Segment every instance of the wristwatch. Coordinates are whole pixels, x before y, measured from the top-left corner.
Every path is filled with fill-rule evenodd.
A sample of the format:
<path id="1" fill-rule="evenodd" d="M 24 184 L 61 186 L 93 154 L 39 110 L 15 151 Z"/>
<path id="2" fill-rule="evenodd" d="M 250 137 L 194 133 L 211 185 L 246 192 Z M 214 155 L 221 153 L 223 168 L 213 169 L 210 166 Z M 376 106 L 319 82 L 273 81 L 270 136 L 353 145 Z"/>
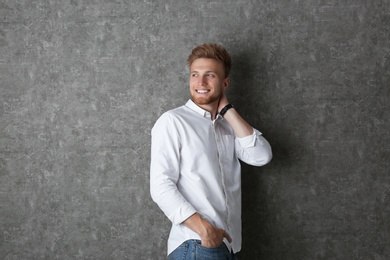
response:
<path id="1" fill-rule="evenodd" d="M 231 104 L 227 104 L 226 106 L 222 108 L 219 114 L 223 117 L 224 117 L 225 113 L 231 108 L 233 108 L 233 105 Z"/>

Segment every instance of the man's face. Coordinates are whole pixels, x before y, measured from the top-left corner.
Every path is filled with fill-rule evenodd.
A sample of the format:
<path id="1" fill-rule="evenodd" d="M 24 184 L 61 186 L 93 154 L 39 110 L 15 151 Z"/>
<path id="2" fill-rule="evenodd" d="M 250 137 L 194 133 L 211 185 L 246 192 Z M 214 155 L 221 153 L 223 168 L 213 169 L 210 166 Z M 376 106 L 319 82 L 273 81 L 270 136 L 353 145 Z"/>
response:
<path id="1" fill-rule="evenodd" d="M 198 58 L 193 61 L 190 67 L 190 91 L 192 99 L 194 103 L 201 107 L 206 109 L 206 110 L 218 105 L 219 100 L 221 96 L 225 91 L 229 84 L 229 79 L 225 78 L 224 69 L 223 63 L 219 61 L 213 59 L 205 58 Z"/>

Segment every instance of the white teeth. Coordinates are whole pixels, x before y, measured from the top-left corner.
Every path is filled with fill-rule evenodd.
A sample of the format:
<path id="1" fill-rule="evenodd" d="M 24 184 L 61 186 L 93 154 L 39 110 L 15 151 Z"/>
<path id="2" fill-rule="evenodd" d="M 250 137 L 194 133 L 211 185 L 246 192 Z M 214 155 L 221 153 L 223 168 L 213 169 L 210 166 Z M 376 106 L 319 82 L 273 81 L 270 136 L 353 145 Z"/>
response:
<path id="1" fill-rule="evenodd" d="M 207 90 L 197 90 L 197 92 L 202 94 L 205 93 L 210 92 Z"/>

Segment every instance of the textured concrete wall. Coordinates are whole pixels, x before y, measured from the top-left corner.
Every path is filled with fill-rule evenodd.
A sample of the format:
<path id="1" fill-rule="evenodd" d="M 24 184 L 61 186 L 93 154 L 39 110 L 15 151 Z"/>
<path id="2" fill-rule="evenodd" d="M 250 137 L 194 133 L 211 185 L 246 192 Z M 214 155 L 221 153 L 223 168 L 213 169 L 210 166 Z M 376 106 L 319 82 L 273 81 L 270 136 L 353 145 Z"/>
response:
<path id="1" fill-rule="evenodd" d="M 224 44 L 233 56 L 232 84 L 228 94 L 231 101 L 248 121 L 262 131 L 273 147 L 274 161 L 261 169 L 243 165 L 243 204 L 244 246 L 239 259 L 389 259 L 390 251 L 390 0 L 336 0 L 248 1 L 244 0 L 188 1 L 172 0 L 164 1 L 0 0 L 0 84 L 1 88 L 0 171 L 0 259 L 165 259 L 167 237 L 170 223 L 149 197 L 150 130 L 157 117 L 168 109 L 184 104 L 189 97 L 185 59 L 195 44 L 212 41 Z"/>

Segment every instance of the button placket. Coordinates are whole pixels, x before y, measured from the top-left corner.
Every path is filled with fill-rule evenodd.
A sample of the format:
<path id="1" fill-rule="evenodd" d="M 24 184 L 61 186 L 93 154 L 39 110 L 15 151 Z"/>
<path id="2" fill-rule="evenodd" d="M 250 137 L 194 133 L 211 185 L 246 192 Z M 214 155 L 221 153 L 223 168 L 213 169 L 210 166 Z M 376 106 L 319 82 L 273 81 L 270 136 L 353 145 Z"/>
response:
<path id="1" fill-rule="evenodd" d="M 218 126 L 217 121 L 216 119 L 213 125 L 213 130 L 218 152 L 218 160 L 220 171 L 222 187 L 224 195 L 225 205 L 227 210 L 227 214 L 225 219 L 225 223 L 228 229 L 230 230 L 229 220 L 230 216 L 230 212 L 229 208 L 228 199 L 226 193 L 225 177 L 224 172 L 224 168 L 222 163 L 222 159 L 225 152 L 223 149 L 222 140 L 222 138 L 217 130 Z"/>

